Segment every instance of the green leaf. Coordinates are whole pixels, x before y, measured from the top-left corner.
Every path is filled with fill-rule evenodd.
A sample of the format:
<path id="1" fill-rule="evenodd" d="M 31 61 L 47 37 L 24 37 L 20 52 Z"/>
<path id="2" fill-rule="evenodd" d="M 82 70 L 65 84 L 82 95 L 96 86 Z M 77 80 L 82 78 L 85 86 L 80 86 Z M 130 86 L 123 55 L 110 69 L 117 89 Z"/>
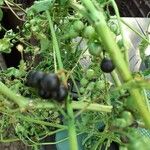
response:
<path id="1" fill-rule="evenodd" d="M 37 13 L 48 10 L 52 5 L 54 2 L 54 0 L 42 0 L 38 1 L 35 1 L 33 5 L 27 10 L 27 14 L 28 13 L 33 11 Z"/>
<path id="2" fill-rule="evenodd" d="M 0 52 L 9 53 L 11 52 L 11 48 L 10 50 L 11 46 L 10 39 L 8 38 L 2 38 L 4 39 L 0 39 Z"/>
<path id="3" fill-rule="evenodd" d="M 8 68 L 5 72 L 8 78 L 9 77 L 13 76 L 16 77 L 20 77 L 21 73 L 20 70 L 17 69 L 13 67 L 9 67 L 11 68 Z"/>
<path id="4" fill-rule="evenodd" d="M 50 41 L 46 38 L 42 38 L 41 40 L 40 38 L 41 51 L 43 51 L 49 48 L 49 45 Z"/>

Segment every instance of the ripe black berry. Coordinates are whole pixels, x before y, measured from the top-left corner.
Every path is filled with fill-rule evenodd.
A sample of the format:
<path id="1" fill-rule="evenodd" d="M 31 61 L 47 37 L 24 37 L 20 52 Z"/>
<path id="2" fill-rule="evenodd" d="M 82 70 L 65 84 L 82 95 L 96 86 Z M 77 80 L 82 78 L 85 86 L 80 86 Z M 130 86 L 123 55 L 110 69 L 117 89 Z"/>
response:
<path id="1" fill-rule="evenodd" d="M 51 98 L 51 93 L 48 91 L 44 91 L 43 89 L 39 89 L 38 94 L 39 92 L 40 97 L 46 99 Z"/>
<path id="2" fill-rule="evenodd" d="M 36 87 L 39 86 L 40 82 L 44 75 L 44 73 L 40 71 L 33 71 L 29 72 L 29 73 L 27 77 L 27 85 L 32 87 Z"/>
<path id="3" fill-rule="evenodd" d="M 62 101 L 66 98 L 68 94 L 68 90 L 64 85 L 60 85 L 58 93 L 57 101 L 58 99 L 58 101 Z"/>
<path id="4" fill-rule="evenodd" d="M 44 73 L 41 71 L 37 71 L 33 74 L 32 75 L 32 81 L 31 82 L 33 87 L 39 87 L 40 85 L 40 83 L 43 77 L 44 77 Z"/>
<path id="5" fill-rule="evenodd" d="M 112 61 L 106 58 L 104 58 L 101 63 L 100 66 L 101 70 L 106 73 L 111 73 L 115 68 L 115 67 Z"/>
<path id="6" fill-rule="evenodd" d="M 51 74 L 46 74 L 41 81 L 40 85 L 43 90 L 44 88 L 45 92 L 46 90 L 49 91 L 55 91 L 59 89 L 60 83 L 58 76 L 56 74 L 50 73 Z"/>

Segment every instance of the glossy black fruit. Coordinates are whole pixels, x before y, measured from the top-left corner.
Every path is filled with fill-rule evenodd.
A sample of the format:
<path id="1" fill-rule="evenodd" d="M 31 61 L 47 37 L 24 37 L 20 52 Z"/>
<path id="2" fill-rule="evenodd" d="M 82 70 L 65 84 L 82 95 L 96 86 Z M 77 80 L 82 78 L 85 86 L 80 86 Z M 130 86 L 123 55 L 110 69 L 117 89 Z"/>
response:
<path id="1" fill-rule="evenodd" d="M 40 82 L 41 89 L 44 89 L 46 91 L 52 91 L 50 92 L 58 90 L 60 85 L 60 83 L 59 79 L 57 75 L 52 73 L 48 73 L 50 74 L 46 74 L 41 81 L 41 84 Z"/>
<path id="2" fill-rule="evenodd" d="M 115 68 L 115 67 L 112 61 L 106 58 L 104 58 L 101 63 L 100 66 L 101 70 L 106 73 L 111 73 Z"/>
<path id="3" fill-rule="evenodd" d="M 29 72 L 29 74 L 27 76 L 27 85 L 33 87 L 39 87 L 41 81 L 44 76 L 44 73 L 41 71 L 33 71 Z"/>
<path id="4" fill-rule="evenodd" d="M 44 91 L 43 89 L 39 89 L 39 91 L 38 92 L 41 98 L 46 99 L 51 98 L 51 93 L 48 91 Z"/>
<path id="5" fill-rule="evenodd" d="M 58 93 L 57 101 L 58 99 L 58 101 L 62 101 L 66 98 L 68 94 L 68 90 L 64 85 L 60 85 Z"/>

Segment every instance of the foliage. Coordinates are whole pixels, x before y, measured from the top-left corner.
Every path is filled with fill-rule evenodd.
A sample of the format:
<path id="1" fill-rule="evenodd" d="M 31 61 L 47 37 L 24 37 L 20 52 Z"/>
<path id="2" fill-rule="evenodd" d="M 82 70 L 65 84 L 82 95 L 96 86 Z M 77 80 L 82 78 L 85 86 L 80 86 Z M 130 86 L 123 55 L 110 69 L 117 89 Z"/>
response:
<path id="1" fill-rule="evenodd" d="M 107 149 L 113 141 L 117 142 L 119 146 L 132 148 L 137 140 L 143 147 L 144 140 L 140 140 L 139 135 L 134 137 L 133 135 L 138 134 L 134 124 L 139 126 L 144 123 L 150 122 L 142 120 L 146 115 L 148 103 L 145 105 L 146 95 L 141 95 L 143 99 L 133 93 L 133 89 L 137 89 L 137 93 L 142 94 L 142 90 L 146 88 L 150 89 L 149 83 L 145 85 L 145 81 L 143 76 L 149 74 L 149 70 L 142 73 L 142 75 L 138 73 L 133 74 L 129 70 L 122 72 L 127 68 L 126 60 L 120 61 L 120 57 L 116 56 L 115 50 L 119 49 L 119 53 L 124 57 L 126 48 L 124 44 L 117 45 L 117 37 L 121 36 L 121 27 L 118 20 L 114 24 L 110 21 L 115 17 L 110 15 L 106 9 L 107 6 L 112 5 L 111 1 L 103 0 L 93 0 L 88 2 L 92 2 L 94 8 L 93 15 L 87 8 L 88 4 L 83 0 L 75 2 L 67 0 L 36 0 L 33 5 L 25 10 L 21 9 L 19 5 L 14 5 L 21 10 L 25 11 L 25 20 L 22 26 L 20 26 L 18 32 L 11 30 L 6 31 L 4 27 L 1 28 L 5 33 L 3 38 L 0 39 L 0 51 L 4 53 L 10 53 L 14 46 L 21 54 L 20 64 L 16 68 L 12 67 L 0 72 L 0 76 L 1 82 L 10 88 L 4 91 L 0 87 L 0 103 L 1 117 L 0 125 L 1 131 L 0 133 L 2 142 L 8 139 L 10 141 L 21 140 L 26 144 L 32 146 L 42 145 L 45 137 L 67 129 L 69 130 L 69 135 L 70 143 L 74 143 L 73 139 L 76 140 L 76 133 L 84 133 L 85 139 L 82 141 L 83 149 L 96 150 L 105 146 Z M 46 72 L 55 72 L 67 88 L 69 92 L 69 96 L 63 103 L 59 103 L 51 99 L 46 100 L 39 97 L 38 91 L 32 87 L 28 87 L 26 83 L 26 76 L 30 70 L 34 70 Z M 108 58 L 113 61 L 115 67 L 115 71 L 110 71 L 111 79 L 100 68 L 100 64 L 104 58 Z M 104 14 L 104 19 L 107 23 L 103 30 L 108 29 L 109 37 L 105 37 L 104 33 L 99 34 L 97 26 L 100 22 L 93 17 L 97 17 L 97 10 Z M 99 104 L 104 110 L 96 107 L 92 108 L 87 107 L 92 104 Z M 110 42 L 113 47 L 107 46 L 109 38 L 115 40 Z M 10 7 L 15 4 L 11 1 L 6 0 Z M 111 113 L 107 110 L 107 106 L 113 106 Z M 71 150 L 76 150 L 77 145 L 71 145 Z M 86 107 L 80 106 L 80 101 L 88 105 Z M 145 41 L 142 45 L 142 51 L 144 46 L 149 45 Z M 70 104 L 76 102 L 78 108 Z M 61 124 L 64 119 L 68 124 Z M 81 62 L 86 59 L 87 64 Z M 139 109 L 139 102 L 143 105 Z M 1 0 L 0 5 L 5 5 Z M 143 52 L 140 56 L 144 59 Z M 113 54 L 109 49 L 114 50 Z M 9 92 L 10 89 L 15 95 Z M 123 38 L 120 43 L 124 43 Z M 114 59 L 118 57 L 118 62 Z M 142 83 L 146 86 L 141 87 Z M 136 101 L 134 96 L 138 97 Z M 23 97 L 25 102 L 22 103 Z M 129 119 L 125 114 L 130 116 Z M 13 100 L 15 96 L 16 101 Z M 50 142 L 48 144 L 55 144 Z M 115 45 L 117 49 L 114 49 Z M 120 68 L 123 66 L 126 68 Z M 0 16 L 2 16 L 1 11 Z"/>

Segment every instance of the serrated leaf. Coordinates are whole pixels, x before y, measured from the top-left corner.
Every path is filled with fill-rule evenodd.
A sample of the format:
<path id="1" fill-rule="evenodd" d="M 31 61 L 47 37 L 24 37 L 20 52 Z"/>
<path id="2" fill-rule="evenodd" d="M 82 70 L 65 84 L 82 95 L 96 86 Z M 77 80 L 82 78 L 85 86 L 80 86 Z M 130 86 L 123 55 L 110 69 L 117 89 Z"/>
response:
<path id="1" fill-rule="evenodd" d="M 39 1 L 35 1 L 33 5 L 27 10 L 27 14 L 28 13 L 31 11 L 33 11 L 37 13 L 48 10 L 52 5 L 54 2 L 54 0 L 41 0 Z"/>

